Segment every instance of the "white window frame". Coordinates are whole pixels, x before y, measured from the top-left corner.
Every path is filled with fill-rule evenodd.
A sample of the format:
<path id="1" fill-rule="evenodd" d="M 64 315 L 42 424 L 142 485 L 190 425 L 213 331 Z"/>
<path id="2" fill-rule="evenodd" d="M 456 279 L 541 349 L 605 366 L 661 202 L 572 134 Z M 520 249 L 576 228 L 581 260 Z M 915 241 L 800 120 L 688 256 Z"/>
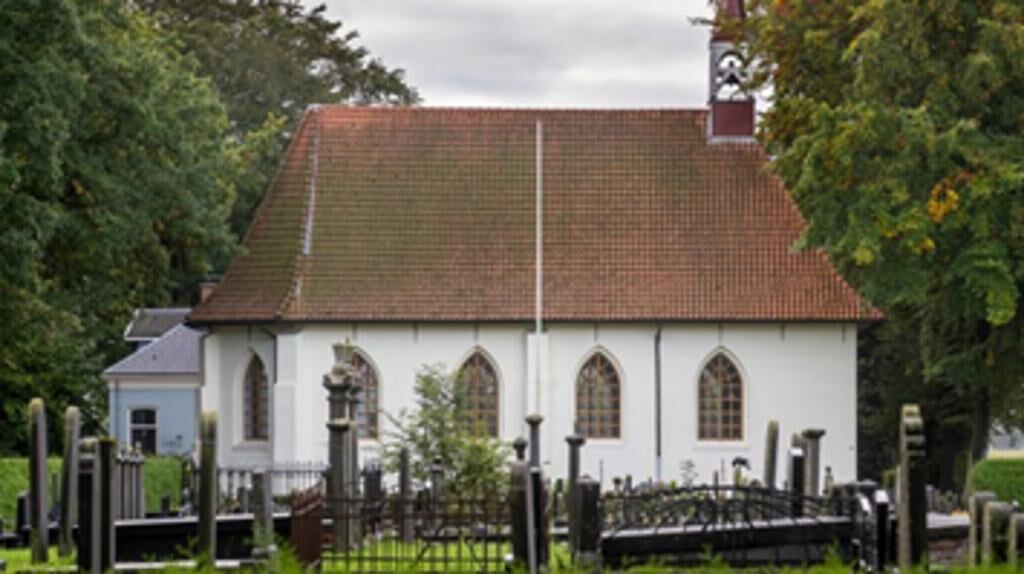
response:
<path id="1" fill-rule="evenodd" d="M 154 406 L 134 406 L 128 409 L 127 440 L 128 444 L 133 447 L 135 446 L 134 437 L 134 432 L 136 429 L 145 430 L 152 430 L 154 434 L 154 449 L 153 454 L 157 453 L 159 449 L 159 409 Z M 133 419 L 133 414 L 137 411 L 152 411 L 154 416 L 154 423 L 135 423 Z"/>

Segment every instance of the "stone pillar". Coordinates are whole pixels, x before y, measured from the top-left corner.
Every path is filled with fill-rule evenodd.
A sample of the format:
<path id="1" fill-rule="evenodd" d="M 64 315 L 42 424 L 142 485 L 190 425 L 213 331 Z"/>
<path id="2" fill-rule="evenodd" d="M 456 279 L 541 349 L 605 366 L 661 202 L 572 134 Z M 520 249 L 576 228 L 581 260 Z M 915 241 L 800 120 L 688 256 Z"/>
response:
<path id="1" fill-rule="evenodd" d="M 1012 503 L 994 501 L 986 503 L 983 511 L 982 554 L 981 561 L 983 566 L 989 567 L 1007 562 L 1007 533 L 1009 526 L 1010 518 L 1014 511 Z"/>
<path id="2" fill-rule="evenodd" d="M 345 417 L 328 421 L 329 439 L 329 460 L 330 466 L 327 483 L 332 519 L 332 547 L 335 552 L 346 552 L 350 547 L 350 533 L 349 524 L 351 500 L 349 486 L 346 481 L 349 471 L 350 460 L 348 450 L 350 446 L 348 435 L 352 428 L 352 422 Z"/>
<path id="3" fill-rule="evenodd" d="M 353 418 L 354 408 L 351 402 L 354 387 L 352 362 L 354 354 L 354 348 L 347 342 L 334 345 L 335 361 L 330 372 L 324 376 L 323 384 L 328 393 L 330 419 L 327 424 L 329 435 L 329 461 L 330 467 L 327 479 L 328 496 L 332 515 L 332 547 L 335 552 L 344 552 L 352 548 L 356 515 L 353 511 L 355 484 L 358 480 L 358 454 L 352 451 L 358 449 L 357 425 Z"/>
<path id="4" fill-rule="evenodd" d="M 512 444 L 515 451 L 516 461 L 525 461 L 526 451 L 528 444 L 527 440 L 520 436 L 515 439 Z"/>
<path id="5" fill-rule="evenodd" d="M 919 409 L 916 405 L 904 405 L 901 414 L 900 437 L 900 489 L 899 508 L 898 563 L 901 571 L 908 571 L 915 565 L 927 565 L 927 532 L 925 487 L 926 483 L 924 426 Z"/>
<path id="6" fill-rule="evenodd" d="M 78 482 L 78 489 L 80 494 L 78 510 L 78 531 L 76 561 L 79 572 L 103 573 L 100 563 L 101 548 L 100 501 L 100 484 L 102 480 L 98 458 L 98 447 L 96 439 L 88 438 L 80 441 L 79 446 L 80 452 Z"/>
<path id="7" fill-rule="evenodd" d="M 764 487 L 770 490 L 774 490 L 776 485 L 777 459 L 779 431 L 779 425 L 777 421 L 771 420 L 768 424 L 766 433 L 763 476 Z"/>
<path id="8" fill-rule="evenodd" d="M 531 468 L 539 468 L 541 463 L 540 444 L 540 426 L 544 419 L 542 415 L 536 413 L 526 417 L 526 421 L 529 426 L 529 432 L 530 436 L 529 443 L 529 463 Z"/>
<path id="9" fill-rule="evenodd" d="M 821 494 L 820 487 L 820 446 L 821 438 L 825 435 L 825 431 L 821 429 L 805 429 L 801 435 L 804 440 L 806 445 L 805 454 L 805 494 L 808 496 L 818 496 Z"/>
<path id="10" fill-rule="evenodd" d="M 65 414 L 61 493 L 59 543 L 59 554 L 62 558 L 72 555 L 74 545 L 73 532 L 78 504 L 78 477 L 79 465 L 80 413 L 78 408 L 72 406 L 67 408 Z"/>
<path id="11" fill-rule="evenodd" d="M 49 537 L 49 521 L 47 517 L 47 504 L 48 500 L 47 485 L 48 478 L 47 461 L 47 435 L 45 409 L 42 399 L 36 398 L 30 401 L 28 411 L 29 467 L 29 505 L 31 532 L 31 560 L 33 564 L 45 564 L 48 559 Z"/>
<path id="12" fill-rule="evenodd" d="M 200 432 L 199 494 L 198 545 L 197 549 L 199 562 L 212 567 L 216 562 L 216 524 L 218 487 L 216 457 L 217 427 L 217 412 L 205 411 L 201 415 Z"/>

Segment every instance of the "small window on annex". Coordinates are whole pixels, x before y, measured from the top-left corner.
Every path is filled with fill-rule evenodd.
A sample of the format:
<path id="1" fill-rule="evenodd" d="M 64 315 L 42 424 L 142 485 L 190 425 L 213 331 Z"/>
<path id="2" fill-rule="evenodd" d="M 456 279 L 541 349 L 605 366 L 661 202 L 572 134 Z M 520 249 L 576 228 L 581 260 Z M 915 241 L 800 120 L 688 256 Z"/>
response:
<path id="1" fill-rule="evenodd" d="M 743 439 L 743 380 L 738 368 L 730 358 L 723 353 L 717 353 L 705 365 L 701 373 L 699 384 L 698 439 L 708 441 L 738 441 Z"/>
<path id="2" fill-rule="evenodd" d="M 244 435 L 245 441 L 266 441 L 269 437 L 270 391 L 265 367 L 259 357 L 254 355 L 251 360 L 246 370 L 243 386 L 243 407 Z"/>
<path id="3" fill-rule="evenodd" d="M 144 454 L 156 454 L 157 450 L 157 411 L 153 408 L 137 408 L 130 411 L 130 421 L 129 428 L 130 444 L 134 446 L 138 446 Z"/>
<path id="4" fill-rule="evenodd" d="M 464 413 L 464 423 L 469 431 L 480 436 L 498 437 L 498 379 L 496 369 L 484 353 L 477 351 L 468 358 L 459 369 L 457 376 L 458 388 Z"/>
<path id="5" fill-rule="evenodd" d="M 358 351 L 353 354 L 352 363 L 355 378 L 361 386 L 357 411 L 360 438 L 377 439 L 379 435 L 379 381 L 377 371 L 367 357 Z"/>
<path id="6" fill-rule="evenodd" d="M 620 438 L 621 428 L 621 381 L 619 373 L 612 361 L 604 353 L 598 352 L 592 355 L 579 371 L 576 382 L 576 417 L 577 431 L 587 438 L 610 439 Z"/>

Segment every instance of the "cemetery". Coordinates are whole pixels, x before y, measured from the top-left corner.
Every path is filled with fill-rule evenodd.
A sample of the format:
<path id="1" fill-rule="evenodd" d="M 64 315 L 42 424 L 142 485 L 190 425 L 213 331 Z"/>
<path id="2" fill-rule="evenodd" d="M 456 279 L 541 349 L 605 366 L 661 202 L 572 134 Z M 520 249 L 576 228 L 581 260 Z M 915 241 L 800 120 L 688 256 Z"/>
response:
<path id="1" fill-rule="evenodd" d="M 32 561 L 25 571 L 133 571 L 156 568 L 281 569 L 284 559 L 298 567 L 345 572 L 493 572 L 622 571 L 653 563 L 669 572 L 714 562 L 733 568 L 782 567 L 804 568 L 829 563 L 874 572 L 925 566 L 1016 567 L 1024 550 L 1024 515 L 1013 500 L 1000 500 L 993 492 L 975 492 L 965 501 L 931 490 L 923 470 L 926 435 L 919 408 L 910 404 L 903 407 L 899 438 L 901 458 L 894 486 L 865 481 L 838 483 L 820 461 L 823 432 L 809 428 L 785 440 L 776 421 L 768 423 L 762 461 L 736 460 L 731 475 L 714 475 L 711 484 L 642 483 L 629 476 L 614 479 L 610 491 L 580 472 L 588 441 L 576 434 L 565 437 L 567 479 L 550 480 L 541 466 L 541 416 L 527 417 L 528 435 L 515 440 L 505 480 L 483 495 L 449 488 L 453 475 L 440 459 L 414 462 L 409 448 L 400 449 L 396 472 L 387 472 L 378 461 L 361 460 L 354 425 L 360 402 L 359 377 L 343 351 L 324 382 L 329 404 L 329 459 L 326 466 L 310 464 L 276 468 L 221 468 L 216 461 L 218 417 L 210 411 L 202 414 L 198 453 L 182 461 L 179 505 L 164 497 L 158 512 L 146 511 L 143 456 L 108 437 L 81 437 L 77 408 L 66 410 L 58 480 L 52 480 L 46 463 L 54 448 L 47 444 L 44 406 L 38 398 L 28 405 L 30 448 L 27 494 L 19 499 L 18 521 L 4 542 L 27 548 Z M 414 480 L 413 462 L 429 463 L 427 480 Z"/>

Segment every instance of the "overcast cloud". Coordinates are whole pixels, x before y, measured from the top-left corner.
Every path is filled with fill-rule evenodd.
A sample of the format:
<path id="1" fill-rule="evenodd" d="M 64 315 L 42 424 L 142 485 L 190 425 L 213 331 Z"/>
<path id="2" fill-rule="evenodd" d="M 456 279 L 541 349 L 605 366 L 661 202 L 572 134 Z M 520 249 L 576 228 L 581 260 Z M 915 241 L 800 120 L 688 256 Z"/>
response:
<path id="1" fill-rule="evenodd" d="M 408 82 L 418 88 L 426 105 L 445 106 L 650 107 L 702 107 L 707 101 L 707 28 L 690 23 L 690 18 L 711 15 L 707 0 L 326 0 L 329 15 L 361 33 L 360 43 L 389 66 L 405 68 Z M 320 2 L 302 0 L 310 6 Z"/>

